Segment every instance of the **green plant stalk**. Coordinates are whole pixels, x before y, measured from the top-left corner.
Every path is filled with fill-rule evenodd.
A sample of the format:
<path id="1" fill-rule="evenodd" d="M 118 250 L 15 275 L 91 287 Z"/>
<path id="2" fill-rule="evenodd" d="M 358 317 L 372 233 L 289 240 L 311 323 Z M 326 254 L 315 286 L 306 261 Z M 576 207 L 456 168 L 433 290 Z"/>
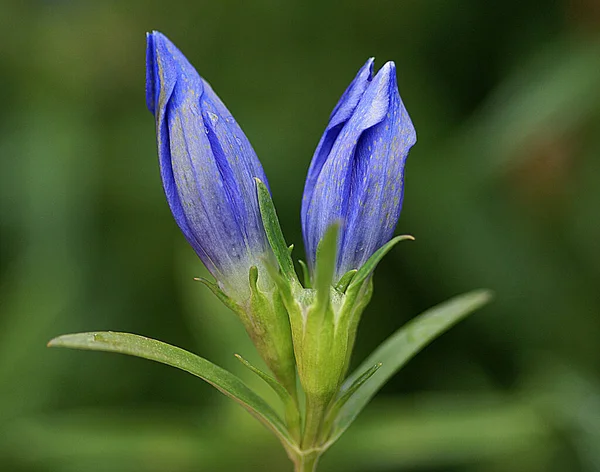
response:
<path id="1" fill-rule="evenodd" d="M 319 397 L 312 395 L 306 395 L 306 412 L 302 445 L 302 450 L 311 450 L 320 446 L 319 442 L 327 405 L 328 402 Z"/>
<path id="2" fill-rule="evenodd" d="M 295 472 L 314 472 L 320 457 L 342 434 L 381 387 L 420 350 L 445 331 L 470 313 L 486 304 L 492 298 L 488 290 L 477 290 L 456 297 L 428 310 L 412 320 L 389 337 L 346 379 L 337 391 L 311 384 L 306 394 L 306 405 L 303 436 L 300 441 L 300 417 L 297 399 L 272 377 L 256 368 L 238 356 L 241 361 L 270 385 L 284 402 L 287 421 L 283 421 L 277 412 L 238 377 L 205 359 L 182 349 L 159 341 L 127 333 L 105 332 L 92 332 L 63 335 L 50 341 L 48 346 L 120 353 L 152 360 L 175 367 L 203 379 L 221 392 L 239 403 L 278 437 L 295 467 Z M 325 359 L 326 364 L 327 357 L 323 355 L 312 364 L 320 367 Z"/>
<path id="3" fill-rule="evenodd" d="M 285 417 L 289 432 L 294 439 L 299 442 L 301 437 L 301 419 L 297 395 L 292 400 L 292 401 L 285 405 Z"/>
<path id="4" fill-rule="evenodd" d="M 310 451 L 303 451 L 303 453 L 299 454 L 294 461 L 294 472 L 315 472 L 320 457 L 322 452 L 319 450 L 312 450 Z"/>

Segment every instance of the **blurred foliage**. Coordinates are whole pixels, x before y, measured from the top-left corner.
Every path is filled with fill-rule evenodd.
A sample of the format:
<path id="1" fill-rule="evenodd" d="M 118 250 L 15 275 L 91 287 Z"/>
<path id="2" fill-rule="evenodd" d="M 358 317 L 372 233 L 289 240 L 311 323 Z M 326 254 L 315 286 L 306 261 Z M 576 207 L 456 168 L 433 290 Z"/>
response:
<path id="1" fill-rule="evenodd" d="M 399 246 L 378 268 L 374 301 L 363 317 L 354 362 L 359 362 L 387 335 L 420 311 L 455 294 L 482 286 L 496 290 L 496 302 L 435 342 L 398 374 L 323 460 L 323 471 L 600 471 L 600 113 L 600 8 L 597 0 L 510 0 L 489 3 L 476 0 L 287 1 L 181 1 L 1 0 L 0 5 L 0 442 L 0 470 L 38 472 L 289 470 L 286 457 L 273 437 L 243 410 L 192 376 L 149 362 L 104 354 L 46 350 L 45 342 L 60 333 L 110 329 L 144 334 L 192 350 L 237 373 L 266 395 L 270 395 L 232 356 L 237 351 L 254 362 L 258 361 L 238 321 L 191 278 L 204 271 L 173 222 L 163 197 L 157 167 L 153 119 L 144 104 L 144 32 L 158 28 L 175 41 L 222 97 L 251 140 L 267 172 L 286 237 L 302 255 L 299 210 L 303 181 L 312 154 L 337 98 L 367 57 L 396 61 L 401 92 L 420 136 L 407 165 L 405 204 L 398 231 L 416 235 L 417 242 Z"/>

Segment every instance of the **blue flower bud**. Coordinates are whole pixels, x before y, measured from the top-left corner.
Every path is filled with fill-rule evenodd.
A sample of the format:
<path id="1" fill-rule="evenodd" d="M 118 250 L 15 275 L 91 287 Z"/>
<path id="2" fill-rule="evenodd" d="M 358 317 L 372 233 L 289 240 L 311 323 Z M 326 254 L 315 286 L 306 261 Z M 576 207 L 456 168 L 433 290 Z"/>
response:
<path id="1" fill-rule="evenodd" d="M 310 166 L 305 186 L 302 207 L 302 226 L 309 267 L 314 270 L 317 247 L 329 226 L 337 221 L 341 226 L 334 282 L 339 280 L 347 271 L 360 268 L 374 252 L 387 242 L 392 236 L 400 214 L 402 204 L 405 161 L 409 151 L 416 141 L 415 130 L 398 92 L 394 62 L 387 62 L 373 78 L 373 59 L 369 59 L 342 96 L 331 115 L 329 123 L 319 143 Z"/>
<path id="2" fill-rule="evenodd" d="M 267 180 L 260 163 L 246 136 L 218 96 L 170 40 L 157 31 L 147 35 L 147 73 L 146 92 L 147 106 L 155 116 L 161 177 L 170 208 L 179 227 L 204 264 L 229 296 L 237 299 L 249 297 L 248 273 L 251 266 L 261 267 L 263 258 L 271 252 L 261 221 L 254 178 L 258 178 L 266 184 Z"/>

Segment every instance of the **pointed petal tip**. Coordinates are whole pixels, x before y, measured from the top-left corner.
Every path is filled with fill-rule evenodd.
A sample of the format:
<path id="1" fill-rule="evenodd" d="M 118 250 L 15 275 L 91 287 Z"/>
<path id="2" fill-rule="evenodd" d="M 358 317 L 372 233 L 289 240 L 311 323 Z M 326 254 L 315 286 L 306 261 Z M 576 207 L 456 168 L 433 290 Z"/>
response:
<path id="1" fill-rule="evenodd" d="M 368 69 L 369 73 L 369 75 L 368 79 L 371 80 L 373 76 L 374 65 L 375 57 L 372 57 L 368 58 L 364 66 L 363 65 L 363 70 L 366 69 Z"/>
<path id="2" fill-rule="evenodd" d="M 366 88 L 356 108 L 353 112 L 357 118 L 354 124 L 358 129 L 365 130 L 381 122 L 385 117 L 388 111 L 390 104 L 390 98 L 393 94 L 396 88 L 395 73 L 395 67 L 393 62 L 389 61 L 382 67 L 368 83 Z"/>
<path id="3" fill-rule="evenodd" d="M 146 101 L 147 107 L 151 113 L 155 114 L 158 90 L 157 89 L 157 71 L 156 58 L 155 37 L 153 33 L 146 33 L 146 84 L 145 88 L 146 96 Z"/>
<path id="4" fill-rule="evenodd" d="M 152 31 L 146 33 L 147 40 L 148 39 L 152 38 L 153 41 L 158 40 L 156 39 L 163 41 L 172 42 L 161 32 L 156 30 L 152 30 Z"/>
<path id="5" fill-rule="evenodd" d="M 357 78 L 361 78 L 363 80 L 368 81 L 372 80 L 373 76 L 374 66 L 375 57 L 370 57 L 360 69 L 358 75 L 357 73 Z"/>
<path id="6" fill-rule="evenodd" d="M 162 52 L 166 43 L 173 44 L 166 36 L 158 31 L 155 30 L 148 32 L 146 34 L 147 53 L 149 49 L 153 50 L 153 56 L 156 61 L 156 54 L 159 50 Z"/>
<path id="7" fill-rule="evenodd" d="M 374 57 L 370 57 L 360 69 L 353 80 L 342 95 L 332 112 L 330 118 L 327 128 L 329 130 L 348 120 L 356 108 L 360 100 L 366 89 L 373 79 L 374 61 Z"/>
<path id="8" fill-rule="evenodd" d="M 156 110 L 158 99 L 161 89 L 159 70 L 160 65 L 164 69 L 166 63 L 171 62 L 173 58 L 172 50 L 178 51 L 174 45 L 165 35 L 158 31 L 154 30 L 146 33 L 146 103 L 149 110 L 156 115 Z"/>
<path id="9" fill-rule="evenodd" d="M 192 91 L 200 97 L 204 92 L 203 81 L 196 70 L 177 46 L 166 36 L 162 33 L 157 31 L 147 32 L 146 69 L 146 99 L 149 110 L 156 116 L 174 92 L 176 85 L 180 83 L 178 98 L 173 102 L 174 106 L 178 105 L 184 97 Z"/>
<path id="10" fill-rule="evenodd" d="M 387 82 L 396 81 L 396 67 L 394 61 L 388 61 L 381 67 L 375 76 L 374 81 L 378 80 Z"/>

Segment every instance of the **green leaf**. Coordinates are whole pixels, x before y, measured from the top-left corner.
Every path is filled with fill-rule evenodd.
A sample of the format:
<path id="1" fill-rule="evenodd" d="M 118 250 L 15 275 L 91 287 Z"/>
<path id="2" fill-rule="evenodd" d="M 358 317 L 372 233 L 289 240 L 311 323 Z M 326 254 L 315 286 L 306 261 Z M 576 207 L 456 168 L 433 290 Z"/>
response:
<path id="1" fill-rule="evenodd" d="M 293 400 L 290 394 L 276 379 L 259 369 L 253 365 L 248 361 L 238 354 L 233 355 L 246 367 L 259 377 L 272 388 L 282 401 L 286 404 L 293 401 Z"/>
<path id="2" fill-rule="evenodd" d="M 202 379 L 210 384 L 227 396 L 235 400 L 272 431 L 282 442 L 286 448 L 296 448 L 295 442 L 290 435 L 284 423 L 278 415 L 266 402 L 235 375 L 203 358 L 177 347 L 159 341 L 133 334 L 113 332 L 88 332 L 59 336 L 48 343 L 48 347 L 65 347 L 79 349 L 120 353 L 148 359 L 178 368 Z"/>
<path id="3" fill-rule="evenodd" d="M 386 340 L 360 365 L 352 375 L 348 377 L 342 386 L 340 397 L 356 383 L 366 370 L 378 363 L 383 363 L 378 374 L 365 384 L 352 395 L 341 409 L 336 419 L 332 435 L 328 445 L 336 441 L 383 385 L 407 363 L 412 357 L 433 340 L 469 314 L 487 304 L 493 295 L 487 290 L 477 290 L 453 298 L 439 305 L 428 310 L 406 324 Z"/>
<path id="4" fill-rule="evenodd" d="M 552 457 L 553 428 L 539 409 L 539 396 L 528 395 L 523 392 L 504 395 L 491 392 L 455 395 L 438 393 L 411 395 L 395 395 L 389 399 L 378 399 L 361 420 L 360 427 L 352 428 L 346 432 L 340 444 L 328 453 L 328 463 L 337 465 L 335 470 L 344 472 L 373 471 L 384 471 L 464 470 L 475 471 L 496 470 L 547 471 Z M 377 466 L 363 466 L 368 463 L 366 458 L 376 458 Z M 489 469 L 486 464 L 503 464 L 499 469 Z M 597 450 L 590 442 L 589 452 Z M 554 405 L 562 404 L 555 397 Z M 593 467 L 584 470 L 599 470 Z"/>
<path id="5" fill-rule="evenodd" d="M 371 367 L 357 378 L 349 387 L 341 392 L 333 408 L 341 408 L 358 389 L 363 385 L 381 368 L 383 364 L 381 363 L 376 364 Z"/>
<path id="6" fill-rule="evenodd" d="M 261 180 L 255 177 L 259 206 L 262 220 L 266 235 L 284 276 L 289 280 L 297 280 L 291 255 L 291 250 L 293 246 L 288 247 L 285 241 L 271 196 L 267 187 Z"/>
<path id="7" fill-rule="evenodd" d="M 300 413 L 296 401 L 284 386 L 277 381 L 277 380 L 253 365 L 248 361 L 238 354 L 234 355 L 241 363 L 258 376 L 272 388 L 279 397 L 283 403 L 285 408 L 285 415 L 288 425 L 290 433 L 299 441 L 301 436 L 301 422 Z"/>

